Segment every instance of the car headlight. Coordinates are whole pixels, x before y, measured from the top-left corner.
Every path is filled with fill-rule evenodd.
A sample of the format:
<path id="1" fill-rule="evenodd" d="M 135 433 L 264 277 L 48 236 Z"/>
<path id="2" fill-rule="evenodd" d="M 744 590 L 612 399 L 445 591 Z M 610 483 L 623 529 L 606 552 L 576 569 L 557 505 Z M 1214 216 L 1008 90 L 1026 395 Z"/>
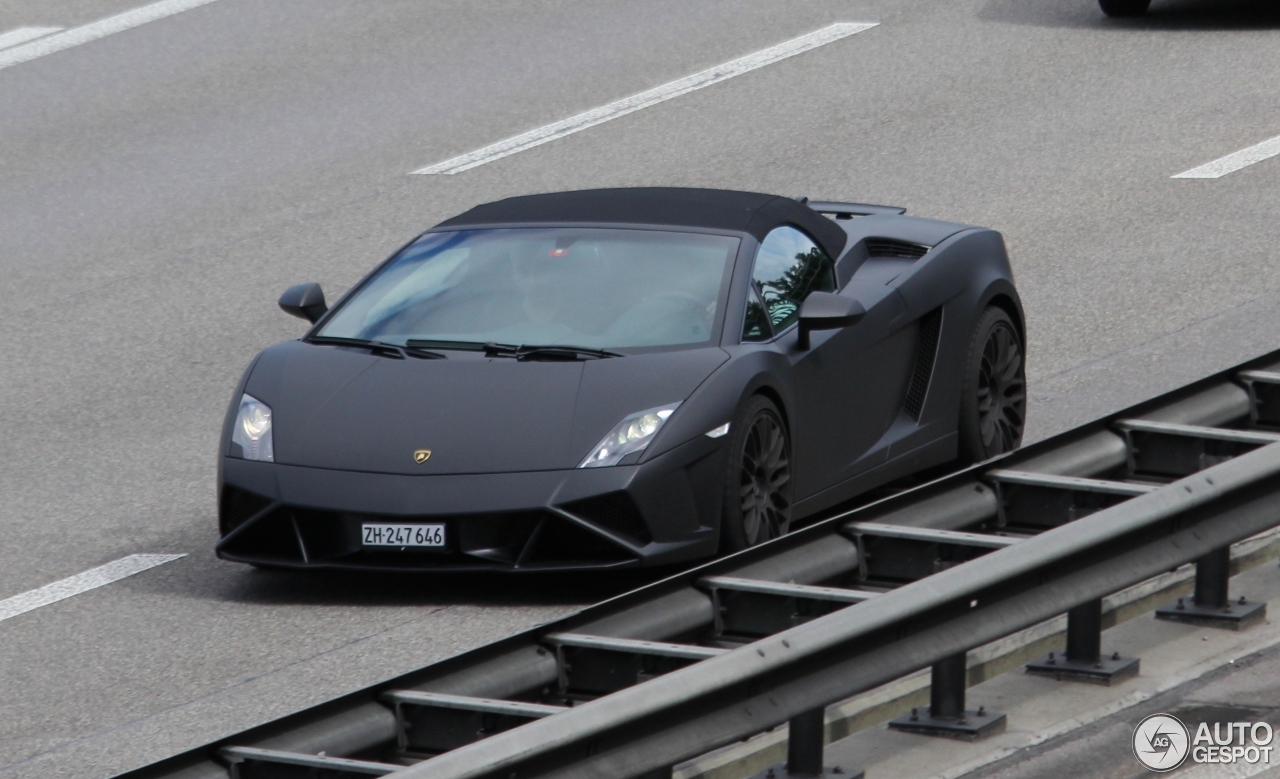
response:
<path id="1" fill-rule="evenodd" d="M 626 417 L 606 436 L 577 467 L 581 468 L 614 466 L 627 455 L 644 450 L 653 439 L 666 421 L 679 406 L 680 402 L 671 404 L 636 413 Z"/>
<path id="2" fill-rule="evenodd" d="M 241 455 L 244 459 L 273 462 L 272 411 L 266 404 L 247 394 L 243 394 L 240 403 L 230 440 L 241 447 Z"/>

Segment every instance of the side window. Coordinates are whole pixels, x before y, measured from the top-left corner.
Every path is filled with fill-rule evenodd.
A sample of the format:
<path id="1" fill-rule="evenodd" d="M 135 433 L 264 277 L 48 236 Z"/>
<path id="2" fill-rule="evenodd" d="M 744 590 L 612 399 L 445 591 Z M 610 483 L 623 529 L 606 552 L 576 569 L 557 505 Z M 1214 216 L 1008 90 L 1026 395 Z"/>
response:
<path id="1" fill-rule="evenodd" d="M 766 341 L 772 337 L 772 330 L 763 305 L 759 297 L 753 289 L 748 296 L 742 341 Z"/>
<path id="2" fill-rule="evenodd" d="M 763 311 L 774 332 L 780 332 L 798 320 L 800 304 L 813 291 L 831 292 L 835 290 L 834 262 L 804 233 L 794 227 L 784 226 L 772 230 L 761 243 L 754 266 L 751 284 L 763 305 Z M 758 308 L 762 305 L 753 295 L 749 300 L 743 340 L 764 340 L 771 336 L 767 334 L 753 336 L 753 332 L 767 330 L 753 323 L 753 306 Z"/>

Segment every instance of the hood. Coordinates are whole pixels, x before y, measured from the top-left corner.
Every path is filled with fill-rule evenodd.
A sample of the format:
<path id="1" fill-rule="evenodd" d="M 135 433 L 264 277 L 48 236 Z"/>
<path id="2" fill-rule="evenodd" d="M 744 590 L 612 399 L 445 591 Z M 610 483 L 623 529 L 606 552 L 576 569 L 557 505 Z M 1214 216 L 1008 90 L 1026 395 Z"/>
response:
<path id="1" fill-rule="evenodd" d="M 272 407 L 275 462 L 283 464 L 334 469 L 416 475 L 557 470 L 575 468 L 599 440 L 626 414 L 685 399 L 728 355 L 716 347 L 576 362 L 526 361 L 452 353 L 443 360 L 397 359 L 373 355 L 364 350 L 291 341 L 267 349 L 256 364 L 244 390 Z M 415 463 L 414 452 L 423 449 L 432 451 L 429 460 Z"/>

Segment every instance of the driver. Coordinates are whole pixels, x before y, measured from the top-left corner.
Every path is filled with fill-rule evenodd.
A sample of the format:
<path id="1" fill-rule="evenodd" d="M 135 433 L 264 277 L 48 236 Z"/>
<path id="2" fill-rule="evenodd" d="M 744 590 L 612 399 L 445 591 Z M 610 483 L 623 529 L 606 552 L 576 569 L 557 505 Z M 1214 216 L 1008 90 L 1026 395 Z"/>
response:
<path id="1" fill-rule="evenodd" d="M 512 254 L 512 272 L 515 288 L 518 294 L 514 313 L 518 322 L 511 329 L 519 331 L 510 333 L 516 342 L 528 344 L 575 343 L 581 328 L 575 326 L 583 301 L 574 301 L 575 294 L 581 294 L 587 265 L 596 259 L 594 247 L 578 246 L 563 240 L 550 247 L 545 244 L 522 247 Z"/>
<path id="2" fill-rule="evenodd" d="M 569 286 L 573 274 L 569 271 L 568 248 L 552 248 L 546 256 L 539 256 L 533 252 L 516 254 L 513 264 L 513 276 L 520 295 L 520 312 L 530 324 L 544 324 L 554 321 L 568 302 Z"/>

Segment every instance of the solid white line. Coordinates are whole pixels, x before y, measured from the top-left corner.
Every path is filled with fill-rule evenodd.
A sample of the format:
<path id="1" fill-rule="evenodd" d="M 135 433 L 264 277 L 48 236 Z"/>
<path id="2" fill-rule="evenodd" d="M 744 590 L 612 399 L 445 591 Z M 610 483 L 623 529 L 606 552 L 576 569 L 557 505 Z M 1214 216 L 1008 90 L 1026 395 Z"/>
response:
<path id="1" fill-rule="evenodd" d="M 0 51 L 0 69 L 31 60 L 89 42 L 216 1 L 212 0 L 162 0 L 75 28 L 41 38 L 22 45 Z"/>
<path id="2" fill-rule="evenodd" d="M 1250 147 L 1173 176 L 1172 178 L 1191 179 L 1201 179 L 1218 178 L 1280 154 L 1280 135 Z"/>
<path id="3" fill-rule="evenodd" d="M 572 134 L 639 110 L 720 82 L 877 26 L 878 22 L 836 23 L 817 31 L 631 96 L 521 134 L 479 149 L 415 171 L 414 174 L 455 174 Z"/>
<path id="4" fill-rule="evenodd" d="M 8 48 L 65 29 L 61 27 L 22 27 L 0 34 L 0 49 Z"/>
<path id="5" fill-rule="evenodd" d="M 157 566 L 185 557 L 185 554 L 134 554 L 44 586 L 0 601 L 0 622 L 24 613 L 117 581 Z"/>

